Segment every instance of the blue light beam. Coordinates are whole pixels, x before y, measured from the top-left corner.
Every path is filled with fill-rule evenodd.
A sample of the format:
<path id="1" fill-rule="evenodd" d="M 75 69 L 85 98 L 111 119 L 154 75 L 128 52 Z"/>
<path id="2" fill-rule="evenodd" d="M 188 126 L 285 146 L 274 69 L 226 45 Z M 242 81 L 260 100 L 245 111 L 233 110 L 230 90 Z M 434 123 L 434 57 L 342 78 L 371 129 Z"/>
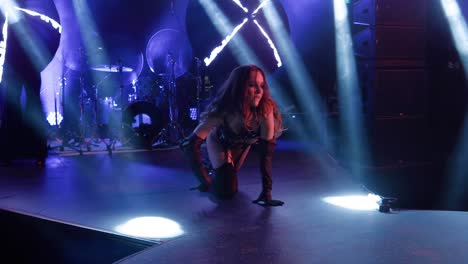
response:
<path id="1" fill-rule="evenodd" d="M 364 117 L 362 111 L 362 104 L 360 88 L 358 81 L 355 61 L 350 30 L 348 20 L 347 8 L 344 0 L 334 0 L 335 28 L 336 57 L 338 93 L 338 99 L 342 107 L 340 112 L 343 131 L 341 134 L 347 136 L 346 157 L 350 162 L 350 168 L 354 176 L 362 177 L 361 164 L 367 163 L 367 145 L 364 134 Z"/>
<path id="2" fill-rule="evenodd" d="M 458 138 L 457 144 L 454 150 L 448 167 L 448 171 L 451 181 L 448 192 L 450 195 L 448 203 L 463 202 L 459 199 L 463 199 L 465 192 L 465 188 L 467 184 L 468 167 L 466 165 L 468 162 L 468 115 L 466 112 L 464 123 Z M 464 70 L 465 78 L 468 78 L 468 31 L 466 22 L 456 0 L 440 0 L 441 4 L 450 27 L 451 34 L 456 48 L 461 60 Z"/>
<path id="3" fill-rule="evenodd" d="M 4 24 L 2 28 L 3 41 L 0 41 L 0 84 L 2 81 L 3 74 L 4 68 L 5 59 L 6 53 L 6 45 L 8 37 L 8 14 L 5 14 L 5 20 Z"/>
<path id="4" fill-rule="evenodd" d="M 277 67 L 281 67 L 282 66 L 282 62 L 276 47 L 271 39 L 266 32 L 261 26 L 258 22 L 257 20 L 254 20 L 255 25 L 258 27 L 262 34 L 266 39 L 272 50 L 273 50 L 274 56 L 277 62 Z"/>
<path id="5" fill-rule="evenodd" d="M 51 18 L 47 16 L 31 10 L 20 8 L 16 6 L 10 6 L 15 1 L 6 1 L 10 3 L 5 5 L 0 5 L 1 9 L 5 17 L 5 21 L 2 30 L 3 41 L 0 41 L 0 84 L 2 81 L 6 53 L 7 49 L 8 29 L 8 23 L 14 23 L 18 21 L 20 17 L 20 11 L 32 16 L 39 16 L 41 20 L 42 20 L 49 24 L 60 33 L 62 32 L 62 27 L 58 22 Z"/>
<path id="6" fill-rule="evenodd" d="M 220 46 L 215 47 L 211 53 L 210 52 L 210 56 L 204 59 L 206 66 L 209 66 L 231 40 L 246 23 L 247 23 L 248 19 L 247 18 L 243 20 L 243 22 L 234 28 L 231 34 L 227 35 L 222 41 Z"/>
<path id="7" fill-rule="evenodd" d="M 441 0 L 441 2 L 444 12 L 449 23 L 452 36 L 457 50 L 459 54 L 463 64 L 466 78 L 468 75 L 468 28 L 465 20 L 458 4 L 456 0 Z"/>
<path id="8" fill-rule="evenodd" d="M 211 0 L 200 0 L 200 4 L 204 7 L 206 13 L 218 32 L 222 35 L 227 36 L 222 42 L 220 46 L 215 47 L 213 51 L 210 53 L 210 57 L 204 59 L 205 65 L 209 66 L 229 42 L 234 42 L 229 47 L 233 52 L 238 63 L 241 64 L 253 63 L 258 64 L 259 61 L 257 57 L 251 50 L 242 37 L 238 37 L 234 38 L 237 33 L 247 21 L 243 20 L 243 22 L 235 27 L 231 24 L 225 15 L 215 3 Z"/>
<path id="9" fill-rule="evenodd" d="M 242 5 L 243 4 L 239 1 L 241 0 L 231 0 L 236 4 L 246 13 L 248 13 L 248 9 Z"/>
<path id="10" fill-rule="evenodd" d="M 238 32 L 250 20 L 247 16 L 240 24 L 233 28 L 223 13 L 212 0 L 200 0 L 201 3 L 210 19 L 220 34 L 227 36 L 222 40 L 221 45 L 214 48 L 209 57 L 204 58 L 205 66 L 209 66 L 214 60 L 228 44 L 232 40 L 234 45 L 232 47 L 237 60 L 241 64 L 253 63 L 263 67 L 258 58 L 251 50 L 241 37 L 235 38 L 234 37 Z M 278 67 L 281 67 L 282 62 L 278 52 L 273 42 L 266 32 L 255 19 L 253 21 L 267 41 L 273 51 Z M 259 10 L 263 8 L 271 0 L 265 0 L 258 6 L 252 14 L 251 17 L 255 16 Z M 248 13 L 248 9 L 244 7 L 239 0 L 233 0 L 244 12 Z M 228 31 L 231 27 L 233 31 Z"/>
<path id="11" fill-rule="evenodd" d="M 281 20 L 278 12 L 273 4 L 268 4 L 272 1 L 264 1 L 262 8 L 269 26 L 272 30 L 274 36 L 277 41 L 276 45 L 279 51 L 282 55 L 282 62 L 291 81 L 294 92 L 297 96 L 300 106 L 306 114 L 306 120 L 299 131 L 300 136 L 304 140 L 310 140 L 310 130 L 314 133 L 313 141 L 317 141 L 326 146 L 330 145 L 326 135 L 325 108 L 318 92 L 314 81 L 307 71 L 303 61 L 296 48 L 289 37 L 284 25 Z M 276 93 L 282 93 L 279 90 L 273 91 Z"/>
<path id="12" fill-rule="evenodd" d="M 259 11 L 259 10 L 263 8 L 267 3 L 271 1 L 272 0 L 264 0 L 264 1 L 260 3 L 258 7 L 256 8 L 252 14 L 254 17 Z"/>

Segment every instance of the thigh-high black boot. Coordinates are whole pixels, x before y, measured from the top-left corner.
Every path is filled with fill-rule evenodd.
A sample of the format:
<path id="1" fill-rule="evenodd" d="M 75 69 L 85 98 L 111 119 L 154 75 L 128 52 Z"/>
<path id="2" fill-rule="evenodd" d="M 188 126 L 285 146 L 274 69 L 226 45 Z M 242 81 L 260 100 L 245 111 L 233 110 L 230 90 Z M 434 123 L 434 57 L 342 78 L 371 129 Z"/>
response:
<path id="1" fill-rule="evenodd" d="M 190 163 L 192 171 L 196 177 L 200 182 L 199 186 L 192 189 L 197 189 L 202 192 L 205 192 L 209 190 L 211 185 L 211 178 L 209 177 L 207 169 L 203 166 L 201 151 L 201 145 L 203 140 L 194 133 L 191 134 L 191 135 L 183 140 L 180 145 L 181 150 L 184 152 Z"/>
<path id="2" fill-rule="evenodd" d="M 284 204 L 284 202 L 279 200 L 273 200 L 271 195 L 272 187 L 272 156 L 276 145 L 275 141 L 268 141 L 262 139 L 261 138 L 259 142 L 260 170 L 262 178 L 262 191 L 257 199 L 253 201 L 253 202 L 263 206 L 280 206 Z"/>
<path id="3" fill-rule="evenodd" d="M 221 199 L 229 199 L 233 197 L 237 193 L 238 189 L 237 172 L 233 165 L 229 163 L 225 163 L 220 167 L 215 170 L 215 177 L 213 181 L 213 191 L 216 196 Z"/>

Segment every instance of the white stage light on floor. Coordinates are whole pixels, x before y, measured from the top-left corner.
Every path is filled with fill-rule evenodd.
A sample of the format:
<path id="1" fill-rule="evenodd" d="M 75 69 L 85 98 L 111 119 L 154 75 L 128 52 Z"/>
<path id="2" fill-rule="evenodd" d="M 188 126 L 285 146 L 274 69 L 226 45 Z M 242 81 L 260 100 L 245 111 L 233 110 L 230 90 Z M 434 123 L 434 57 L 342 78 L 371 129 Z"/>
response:
<path id="1" fill-rule="evenodd" d="M 130 220 L 124 224 L 116 227 L 115 230 L 120 233 L 131 236 L 146 238 L 170 238 L 179 236 L 184 233 L 179 224 L 172 220 L 166 218 L 158 217 L 139 217 Z"/>
<path id="2" fill-rule="evenodd" d="M 376 210 L 379 208 L 379 204 L 381 200 L 379 196 L 372 194 L 367 194 L 369 195 L 364 195 L 342 196 L 326 197 L 322 199 L 325 202 L 331 204 L 349 209 L 356 210 Z"/>

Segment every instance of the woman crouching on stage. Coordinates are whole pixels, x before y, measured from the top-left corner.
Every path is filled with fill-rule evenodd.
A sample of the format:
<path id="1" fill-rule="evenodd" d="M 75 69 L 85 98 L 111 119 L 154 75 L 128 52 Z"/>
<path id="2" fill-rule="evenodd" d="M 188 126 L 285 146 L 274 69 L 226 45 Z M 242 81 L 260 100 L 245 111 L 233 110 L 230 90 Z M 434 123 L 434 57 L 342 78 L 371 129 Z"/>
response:
<path id="1" fill-rule="evenodd" d="M 232 71 L 229 77 L 220 88 L 216 96 L 201 116 L 201 121 L 190 136 L 184 139 L 181 144 L 181 148 L 189 159 L 193 173 L 200 182 L 199 186 L 195 188 L 202 192 L 212 191 L 219 199 L 227 199 L 233 197 L 237 192 L 238 187 L 237 178 L 237 172 L 243 164 L 252 144 L 258 144 L 261 177 L 262 183 L 262 190 L 258 198 L 252 202 L 265 206 L 279 206 L 285 204 L 281 201 L 272 199 L 271 193 L 272 189 L 272 157 L 276 144 L 276 140 L 282 131 L 282 119 L 277 105 L 272 98 L 263 70 L 254 65 L 245 65 L 236 68 Z M 215 172 L 213 181 L 203 164 L 200 146 L 206 138 L 208 157 Z"/>

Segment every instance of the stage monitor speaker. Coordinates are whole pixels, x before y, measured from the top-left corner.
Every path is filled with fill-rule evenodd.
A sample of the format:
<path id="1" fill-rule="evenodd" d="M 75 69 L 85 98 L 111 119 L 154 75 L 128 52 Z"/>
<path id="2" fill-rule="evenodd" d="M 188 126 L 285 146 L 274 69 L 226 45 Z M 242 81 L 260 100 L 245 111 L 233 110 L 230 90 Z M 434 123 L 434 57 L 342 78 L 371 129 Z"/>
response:
<path id="1" fill-rule="evenodd" d="M 352 14 L 355 23 L 370 25 L 391 25 L 395 26 L 399 25 L 412 26 L 420 26 L 425 24 L 426 20 L 426 9 L 427 0 L 358 0 L 353 2 L 353 9 Z"/>

